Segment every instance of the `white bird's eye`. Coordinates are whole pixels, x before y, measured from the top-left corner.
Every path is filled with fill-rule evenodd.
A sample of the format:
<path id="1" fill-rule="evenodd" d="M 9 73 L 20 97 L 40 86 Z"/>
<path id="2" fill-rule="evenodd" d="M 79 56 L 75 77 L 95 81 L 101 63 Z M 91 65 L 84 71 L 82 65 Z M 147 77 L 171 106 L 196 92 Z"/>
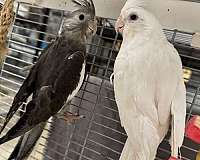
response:
<path id="1" fill-rule="evenodd" d="M 131 14 L 130 16 L 130 20 L 135 21 L 139 18 L 138 17 L 136 14 Z"/>
<path id="2" fill-rule="evenodd" d="M 82 21 L 86 20 L 85 19 L 85 15 L 84 14 L 80 14 L 79 16 L 79 20 Z"/>

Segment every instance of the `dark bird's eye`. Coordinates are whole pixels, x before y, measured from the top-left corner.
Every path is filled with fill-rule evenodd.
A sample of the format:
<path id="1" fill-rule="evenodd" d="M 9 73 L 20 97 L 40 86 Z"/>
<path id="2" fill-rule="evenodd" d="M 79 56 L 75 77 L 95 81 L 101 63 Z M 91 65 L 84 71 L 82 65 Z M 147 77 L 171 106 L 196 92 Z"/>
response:
<path id="1" fill-rule="evenodd" d="M 85 18 L 86 17 L 82 14 L 80 15 L 79 16 L 79 20 L 83 21 Z"/>
<path id="2" fill-rule="evenodd" d="M 130 20 L 133 20 L 134 21 L 138 19 L 138 16 L 134 14 L 130 15 Z"/>

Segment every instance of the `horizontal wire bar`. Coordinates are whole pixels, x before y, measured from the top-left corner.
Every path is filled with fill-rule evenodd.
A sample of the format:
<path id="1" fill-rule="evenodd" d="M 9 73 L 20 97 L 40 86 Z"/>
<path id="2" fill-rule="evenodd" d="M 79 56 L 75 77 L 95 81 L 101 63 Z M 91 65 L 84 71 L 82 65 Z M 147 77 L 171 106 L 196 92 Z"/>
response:
<path id="1" fill-rule="evenodd" d="M 82 155 L 81 154 L 77 152 L 72 150 L 72 149 L 67 150 L 70 151 L 67 153 L 72 152 L 78 155 Z M 88 160 L 94 160 L 84 155 L 81 156 Z"/>
<path id="2" fill-rule="evenodd" d="M 20 37 L 32 40 L 46 43 L 48 44 L 52 42 L 43 40 L 35 38 L 34 38 L 20 34 L 13 32 L 11 35 L 18 37 Z M 12 40 L 15 40 L 13 37 Z"/>
<path id="3" fill-rule="evenodd" d="M 48 148 L 51 152 L 52 151 L 57 154 L 63 157 L 64 157 L 64 154 L 61 153 L 55 150 L 50 147 Z M 39 141 L 39 145 L 44 146 L 42 147 L 47 147 L 47 146 L 43 144 L 40 142 Z"/>
<path id="4" fill-rule="evenodd" d="M 45 17 L 48 18 L 51 16 L 40 13 L 38 13 L 30 11 L 20 10 L 19 8 L 18 12 L 21 12 L 26 13 L 32 15 L 42 16 L 37 18 Z"/>
<path id="5" fill-rule="evenodd" d="M 19 49 L 9 48 L 10 51 L 17 52 L 25 55 L 33 58 L 38 58 L 38 56 L 36 56 L 30 53 L 18 50 Z"/>
<path id="6" fill-rule="evenodd" d="M 107 129 L 109 129 L 115 132 L 116 133 L 118 133 L 124 136 L 128 136 L 126 134 L 115 129 L 104 125 L 99 123 L 95 121 L 92 123 L 98 125 Z"/>
<path id="7" fill-rule="evenodd" d="M 113 109 L 104 105 L 100 105 L 101 107 L 107 109 L 116 113 L 118 113 L 118 110 Z"/>
<path id="8" fill-rule="evenodd" d="M 200 62 L 200 58 L 195 57 L 188 55 L 179 54 L 180 56 L 185 58 L 189 58 L 193 60 L 199 60 Z"/>
<path id="9" fill-rule="evenodd" d="M 8 55 L 7 54 L 7 58 L 9 58 L 23 63 L 30 65 L 32 65 L 32 63 L 30 62 L 25 61 L 15 57 Z"/>
<path id="10" fill-rule="evenodd" d="M 115 122 L 121 124 L 121 122 L 119 121 L 106 116 L 98 113 L 93 113 L 96 115 L 101 117 Z"/>
<path id="11" fill-rule="evenodd" d="M 11 91 L 15 93 L 17 93 L 17 91 L 8 87 L 4 85 L 0 84 L 0 87 L 4 88 Z"/>
<path id="12" fill-rule="evenodd" d="M 91 138 L 87 138 L 87 140 L 92 142 L 98 145 L 111 151 L 119 155 L 122 154 L 120 152 L 116 151 L 113 149 L 106 146 L 95 141 L 90 139 Z"/>
<path id="13" fill-rule="evenodd" d="M 0 79 L 2 79 L 13 84 L 15 84 L 19 86 L 21 86 L 21 83 L 18 83 L 16 82 L 3 77 L 0 77 Z"/>
<path id="14" fill-rule="evenodd" d="M 97 151 L 94 150 L 85 146 L 84 148 L 91 151 L 92 152 L 93 152 L 101 156 L 103 155 Z M 83 145 L 81 145 L 76 142 L 72 140 L 71 139 L 71 143 L 75 144 L 79 146 L 83 147 Z M 115 160 L 111 158 L 110 158 L 108 159 Z M 80 155 L 80 154 L 79 153 L 79 155 Z"/>
<path id="15" fill-rule="evenodd" d="M 0 104 L 1 103 L 9 107 L 13 104 L 9 103 L 8 103 L 0 100 Z M 4 109 L 1 108 L 1 110 L 4 110 Z M 5 111 L 6 111 L 7 110 L 5 110 Z"/>
<path id="16" fill-rule="evenodd" d="M 44 49 L 36 47 L 35 47 L 24 43 L 11 40 L 8 41 L 11 43 L 12 45 L 12 43 L 24 46 L 25 47 L 26 47 L 37 50 L 42 51 Z"/>
<path id="17" fill-rule="evenodd" d="M 113 138 L 108 136 L 96 131 L 93 129 L 91 129 L 90 132 L 94 133 L 106 138 L 118 143 L 122 145 L 124 145 L 124 143 Z"/>
<path id="18" fill-rule="evenodd" d="M 23 70 L 23 68 L 10 64 L 6 62 L 4 62 L 4 65 L 6 65 L 19 70 Z"/>
<path id="19" fill-rule="evenodd" d="M 0 91 L 0 95 L 4 96 L 8 98 L 13 99 L 13 97 L 7 95 L 1 92 Z"/>
<path id="20" fill-rule="evenodd" d="M 33 21 L 28 19 L 16 17 L 16 20 L 21 20 L 21 21 L 35 24 L 44 26 L 48 26 L 48 24 L 46 24 L 39 22 Z"/>
<path id="21" fill-rule="evenodd" d="M 17 78 L 19 78 L 23 80 L 27 79 L 26 78 L 26 77 L 21 76 L 18 74 L 13 73 L 3 69 L 2 72 L 5 73 L 6 73 L 13 76 Z"/>
<path id="22" fill-rule="evenodd" d="M 56 37 L 57 35 L 50 33 L 45 32 L 36 30 L 23 27 L 19 26 L 18 27 L 15 23 L 13 26 L 14 28 L 18 28 L 30 31 L 43 34 L 50 36 Z"/>

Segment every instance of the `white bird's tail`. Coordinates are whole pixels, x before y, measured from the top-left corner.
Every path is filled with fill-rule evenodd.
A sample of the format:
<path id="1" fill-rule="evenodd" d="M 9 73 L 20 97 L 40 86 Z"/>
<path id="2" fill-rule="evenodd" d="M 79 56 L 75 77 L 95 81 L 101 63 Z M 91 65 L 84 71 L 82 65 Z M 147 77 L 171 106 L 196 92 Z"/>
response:
<path id="1" fill-rule="evenodd" d="M 148 159 L 146 154 L 144 154 L 144 152 L 137 153 L 134 149 L 134 148 L 131 144 L 130 140 L 128 138 L 123 149 L 122 153 L 120 157 L 120 160 L 146 160 Z M 151 160 L 153 160 L 152 158 Z"/>
<path id="2" fill-rule="evenodd" d="M 158 133 L 159 128 L 154 127 L 153 123 L 146 117 L 142 116 L 138 117 L 134 120 L 135 124 L 135 128 L 128 131 L 128 137 L 124 147 L 121 155 L 120 160 L 154 160 L 156 156 L 157 149 L 159 145 L 163 138 L 162 136 L 160 137 Z"/>
<path id="3" fill-rule="evenodd" d="M 132 154 L 134 149 L 133 148 L 130 143 L 129 139 L 128 138 L 123 149 L 122 153 L 120 157 L 120 160 L 133 160 L 133 155 L 130 154 Z"/>

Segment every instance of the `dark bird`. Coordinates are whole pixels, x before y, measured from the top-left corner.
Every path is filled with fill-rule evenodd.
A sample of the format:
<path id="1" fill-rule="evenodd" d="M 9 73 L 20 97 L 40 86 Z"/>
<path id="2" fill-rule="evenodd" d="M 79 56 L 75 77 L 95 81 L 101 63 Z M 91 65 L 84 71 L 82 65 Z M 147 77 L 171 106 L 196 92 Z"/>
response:
<path id="1" fill-rule="evenodd" d="M 40 135 L 44 126 L 44 123 L 52 116 L 61 113 L 64 104 L 70 101 L 76 94 L 79 90 L 83 82 L 85 73 L 86 49 L 86 41 L 91 35 L 96 33 L 97 26 L 95 12 L 95 8 L 92 0 L 71 0 L 77 5 L 79 9 L 65 12 L 62 32 L 59 37 L 48 46 L 43 52 L 39 58 L 37 63 L 32 67 L 27 77 L 15 97 L 0 132 L 2 132 L 7 124 L 19 108 L 19 107 L 25 103 L 30 95 L 33 93 L 32 100 L 28 102 L 25 108 L 25 111 L 17 122 L 0 140 L 0 145 L 17 137 L 22 136 L 12 154 L 11 155 L 10 159 L 22 159 L 22 156 L 19 158 L 18 154 L 21 149 L 21 144 L 23 144 L 28 135 L 34 134 L 33 139 L 26 141 L 29 147 L 26 148 L 26 153 L 30 152 Z"/>

